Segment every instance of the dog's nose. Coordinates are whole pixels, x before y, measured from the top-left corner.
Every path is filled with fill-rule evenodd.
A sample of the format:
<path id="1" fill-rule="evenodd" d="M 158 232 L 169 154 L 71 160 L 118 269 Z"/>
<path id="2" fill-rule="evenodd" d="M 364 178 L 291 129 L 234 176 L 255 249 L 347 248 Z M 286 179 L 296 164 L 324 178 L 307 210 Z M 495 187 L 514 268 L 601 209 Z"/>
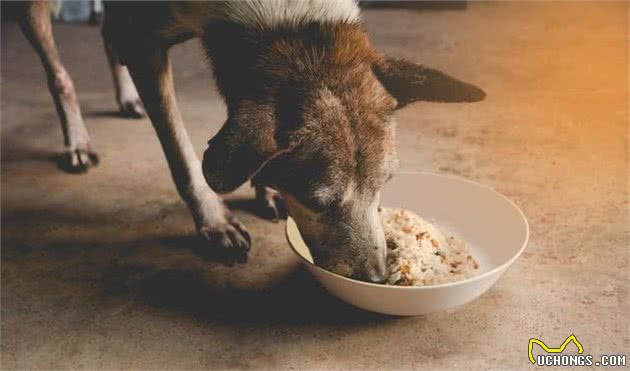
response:
<path id="1" fill-rule="evenodd" d="M 385 282 L 386 278 L 386 274 L 372 273 L 370 274 L 369 274 L 367 278 L 368 282 L 380 284 Z"/>
<path id="2" fill-rule="evenodd" d="M 371 267 L 367 267 L 367 269 L 355 270 L 353 274 L 349 276 L 354 279 L 371 283 L 375 283 L 379 284 L 384 283 L 387 278 L 388 274 L 387 275 L 386 267 L 378 267 L 375 266 Z"/>
<path id="3" fill-rule="evenodd" d="M 384 283 L 387 278 L 387 268 L 384 263 L 380 263 L 373 266 L 368 270 L 366 277 L 368 282 L 375 283 Z"/>

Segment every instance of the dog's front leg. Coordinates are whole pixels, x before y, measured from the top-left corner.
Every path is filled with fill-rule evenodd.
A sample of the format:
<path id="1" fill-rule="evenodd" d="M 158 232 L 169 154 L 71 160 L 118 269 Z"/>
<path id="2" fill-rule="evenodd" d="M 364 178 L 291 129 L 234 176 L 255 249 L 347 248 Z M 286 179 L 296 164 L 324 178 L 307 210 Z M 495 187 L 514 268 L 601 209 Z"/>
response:
<path id="1" fill-rule="evenodd" d="M 276 190 L 268 186 L 252 181 L 252 184 L 255 188 L 257 206 L 258 206 L 265 217 L 270 219 L 274 222 L 287 217 L 287 212 L 285 202 L 280 193 Z"/>
<path id="2" fill-rule="evenodd" d="M 209 243 L 209 248 L 199 252 L 210 258 L 220 259 L 229 264 L 235 262 L 245 262 L 250 245 L 250 236 L 242 224 L 232 216 L 218 195 L 209 188 L 202 173 L 202 169 L 184 126 L 176 104 L 171 70 L 167 50 L 157 48 L 138 51 L 128 60 L 128 68 L 143 101 L 146 110 L 156 131 L 166 156 L 171 172 L 179 193 L 191 210 L 198 231 Z"/>

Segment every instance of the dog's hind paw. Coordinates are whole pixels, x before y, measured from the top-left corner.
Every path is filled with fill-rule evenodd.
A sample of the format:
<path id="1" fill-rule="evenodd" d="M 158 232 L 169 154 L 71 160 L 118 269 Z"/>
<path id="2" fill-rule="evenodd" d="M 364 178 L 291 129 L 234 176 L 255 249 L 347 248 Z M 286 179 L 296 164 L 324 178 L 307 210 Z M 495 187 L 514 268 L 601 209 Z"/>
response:
<path id="1" fill-rule="evenodd" d="M 243 224 L 239 222 L 236 218 L 229 216 L 226 221 L 215 225 L 200 227 L 199 232 L 205 243 L 196 249 L 196 253 L 207 259 L 222 262 L 230 267 L 236 263 L 246 263 L 251 244 L 251 237 Z"/>
<path id="2" fill-rule="evenodd" d="M 145 113 L 141 99 L 138 96 L 137 98 L 119 101 L 120 115 L 127 118 L 143 118 L 145 115 Z"/>
<path id="3" fill-rule="evenodd" d="M 287 217 L 287 211 L 284 199 L 279 192 L 269 187 L 260 185 L 255 185 L 257 206 L 261 208 L 261 214 L 265 217 L 272 220 L 274 222 L 278 222 L 279 219 L 283 219 Z"/>
<path id="4" fill-rule="evenodd" d="M 68 148 L 60 159 L 59 166 L 64 171 L 71 173 L 84 173 L 88 171 L 88 169 L 97 165 L 99 161 L 97 153 L 92 148 L 90 144 L 82 146 L 77 146 L 73 148 Z"/>

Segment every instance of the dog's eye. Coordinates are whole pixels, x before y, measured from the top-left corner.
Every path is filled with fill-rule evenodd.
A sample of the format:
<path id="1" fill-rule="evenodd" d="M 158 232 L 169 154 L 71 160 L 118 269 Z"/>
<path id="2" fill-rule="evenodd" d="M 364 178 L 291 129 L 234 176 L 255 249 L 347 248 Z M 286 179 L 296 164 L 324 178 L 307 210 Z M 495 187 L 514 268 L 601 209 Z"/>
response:
<path id="1" fill-rule="evenodd" d="M 337 195 L 333 188 L 323 185 L 319 185 L 310 192 L 304 201 L 305 205 L 310 208 L 314 211 L 318 212 L 322 212 L 329 208 L 334 202 L 337 196 Z"/>
<path id="2" fill-rule="evenodd" d="M 325 211 L 329 207 L 329 203 L 319 198 L 310 198 L 306 200 L 305 200 L 304 204 L 313 211 L 316 212 L 321 213 Z"/>

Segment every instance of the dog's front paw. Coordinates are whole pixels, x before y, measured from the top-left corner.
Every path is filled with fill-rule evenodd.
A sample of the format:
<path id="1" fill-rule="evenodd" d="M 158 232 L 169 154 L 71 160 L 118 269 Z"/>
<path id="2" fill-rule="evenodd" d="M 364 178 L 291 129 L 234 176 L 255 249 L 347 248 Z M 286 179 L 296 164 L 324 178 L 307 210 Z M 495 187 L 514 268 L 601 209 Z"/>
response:
<path id="1" fill-rule="evenodd" d="M 261 208 L 261 212 L 265 217 L 270 219 L 274 222 L 276 222 L 281 218 L 286 218 L 287 214 L 285 202 L 280 193 L 272 188 L 260 185 L 256 185 L 256 196 L 257 206 Z"/>
<path id="2" fill-rule="evenodd" d="M 77 145 L 67 148 L 58 166 L 65 171 L 71 173 L 84 173 L 90 168 L 97 165 L 99 161 L 98 155 L 89 142 L 87 144 Z"/>
<path id="3" fill-rule="evenodd" d="M 229 216 L 225 221 L 214 223 L 212 225 L 199 228 L 199 232 L 204 240 L 204 244 L 197 249 L 197 253 L 203 257 L 210 260 L 220 261 L 231 267 L 235 263 L 245 263 L 251 246 L 251 239 L 249 234 L 243 224 L 239 222 L 236 218 Z"/>

